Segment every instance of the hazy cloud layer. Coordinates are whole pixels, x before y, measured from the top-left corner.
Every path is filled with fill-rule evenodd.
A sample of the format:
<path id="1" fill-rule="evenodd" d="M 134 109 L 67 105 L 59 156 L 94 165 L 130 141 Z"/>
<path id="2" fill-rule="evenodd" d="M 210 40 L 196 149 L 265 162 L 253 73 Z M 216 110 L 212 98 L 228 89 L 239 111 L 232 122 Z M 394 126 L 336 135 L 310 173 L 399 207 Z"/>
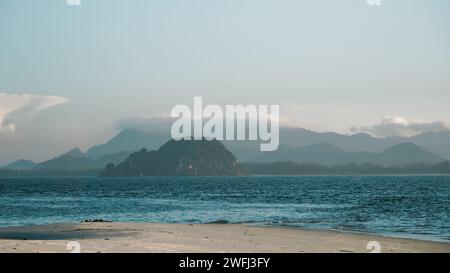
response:
<path id="1" fill-rule="evenodd" d="M 119 131 L 127 129 L 132 129 L 145 132 L 157 134 L 166 135 L 170 134 L 172 125 L 175 121 L 179 119 L 165 115 L 161 115 L 157 116 L 135 117 L 122 119 L 117 122 L 115 127 Z M 226 130 L 225 126 L 226 122 L 235 122 L 236 118 L 230 115 L 219 115 L 217 116 L 222 117 L 224 125 L 224 133 Z M 259 118 L 265 121 L 271 120 L 271 115 L 267 115 Z M 247 115 L 245 118 L 246 126 L 247 126 L 249 121 L 249 117 Z M 211 118 L 209 117 L 204 117 L 203 120 L 204 123 Z M 190 117 L 194 119 L 192 120 L 197 118 Z"/>
<path id="2" fill-rule="evenodd" d="M 116 123 L 116 127 L 119 131 L 127 129 L 133 129 L 146 132 L 158 134 L 170 134 L 170 129 L 173 122 L 177 119 L 167 116 L 150 116 L 146 117 L 141 117 L 129 118 L 123 119 Z"/>
<path id="3" fill-rule="evenodd" d="M 70 100 L 64 97 L 54 96 L 28 95 L 29 94 L 22 95 L 18 95 L 3 93 L 0 92 L 0 131 L 5 132 L 14 132 L 16 128 L 15 120 L 20 117 L 28 115 L 32 115 L 38 112 L 57 105 L 69 102 Z"/>
<path id="4" fill-rule="evenodd" d="M 408 121 L 406 118 L 398 116 L 390 117 L 392 116 L 387 116 L 378 124 L 370 126 L 366 126 L 358 128 L 357 127 L 353 127 L 349 130 L 353 133 L 358 132 L 365 132 L 378 137 L 406 136 L 410 136 L 418 134 L 429 131 L 440 131 L 449 129 L 447 125 L 443 122 L 439 121 L 434 121 L 430 122 L 424 121 Z"/>

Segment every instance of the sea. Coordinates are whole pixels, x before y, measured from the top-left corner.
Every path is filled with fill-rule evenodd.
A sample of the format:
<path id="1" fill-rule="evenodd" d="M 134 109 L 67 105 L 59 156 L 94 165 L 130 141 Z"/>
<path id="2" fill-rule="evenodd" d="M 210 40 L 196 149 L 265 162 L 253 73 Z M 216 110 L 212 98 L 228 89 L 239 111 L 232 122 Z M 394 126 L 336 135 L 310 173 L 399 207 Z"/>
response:
<path id="1" fill-rule="evenodd" d="M 125 222 L 189 223 L 216 223 L 220 224 L 241 223 L 256 225 L 281 226 L 314 230 L 325 230 L 380 235 L 394 237 L 446 242 L 450 243 L 450 176 L 423 176 L 248 176 L 226 177 L 144 177 L 122 178 L 84 177 L 0 178 L 0 227 L 32 225 L 67 222 L 77 222 L 87 219 L 100 219 Z"/>

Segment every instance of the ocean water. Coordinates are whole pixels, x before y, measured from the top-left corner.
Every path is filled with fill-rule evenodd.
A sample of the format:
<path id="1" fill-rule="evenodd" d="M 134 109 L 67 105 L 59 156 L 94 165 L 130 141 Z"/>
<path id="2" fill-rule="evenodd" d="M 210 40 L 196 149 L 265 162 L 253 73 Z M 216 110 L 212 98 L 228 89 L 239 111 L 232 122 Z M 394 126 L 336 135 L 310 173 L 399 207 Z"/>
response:
<path id="1" fill-rule="evenodd" d="M 77 178 L 0 178 L 0 226 L 10 226 L 65 222 L 77 222 L 81 220 L 99 218 L 116 221 L 175 223 L 247 223 L 261 225 L 287 226 L 306 229 L 329 230 L 379 234 L 387 236 L 450 242 L 450 176 L 250 176 L 248 177 L 160 177 L 114 178 L 81 177 Z"/>

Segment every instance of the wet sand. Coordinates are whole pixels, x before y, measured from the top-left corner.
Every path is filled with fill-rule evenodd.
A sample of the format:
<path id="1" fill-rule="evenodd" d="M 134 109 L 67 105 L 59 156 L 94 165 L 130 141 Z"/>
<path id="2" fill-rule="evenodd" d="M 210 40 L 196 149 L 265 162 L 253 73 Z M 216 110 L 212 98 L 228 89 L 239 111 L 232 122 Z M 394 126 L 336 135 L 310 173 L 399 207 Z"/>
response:
<path id="1" fill-rule="evenodd" d="M 367 244 L 372 241 L 378 242 L 382 253 L 400 252 L 450 252 L 450 243 L 445 243 L 393 238 L 378 236 L 336 232 L 304 230 L 289 228 L 251 226 L 240 224 L 174 224 L 101 222 L 99 223 L 73 223 L 18 227 L 4 228 L 0 229 L 0 252 L 60 252 L 65 253 L 73 251 L 88 252 L 221 252 L 287 252 L 291 253 L 308 252 L 367 253 L 374 249 L 367 249 Z M 376 248 L 378 243 L 372 243 Z"/>

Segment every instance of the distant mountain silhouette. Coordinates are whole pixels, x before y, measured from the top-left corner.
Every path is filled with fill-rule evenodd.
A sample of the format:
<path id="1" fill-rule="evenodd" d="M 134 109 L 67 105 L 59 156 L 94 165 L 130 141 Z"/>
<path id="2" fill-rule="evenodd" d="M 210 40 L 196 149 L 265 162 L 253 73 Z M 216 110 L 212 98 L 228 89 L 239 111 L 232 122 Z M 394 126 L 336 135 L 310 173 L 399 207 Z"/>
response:
<path id="1" fill-rule="evenodd" d="M 67 155 L 78 158 L 85 157 L 86 155 L 82 152 L 80 148 L 75 148 L 71 150 L 63 154 L 63 155 Z"/>
<path id="2" fill-rule="evenodd" d="M 69 154 L 65 154 L 60 156 L 38 164 L 36 165 L 35 170 L 79 170 L 94 169 L 100 167 L 95 165 L 94 161 L 86 157 L 77 157 Z"/>
<path id="3" fill-rule="evenodd" d="M 375 153 L 380 152 L 393 145 L 409 141 L 402 141 L 397 138 L 390 138 L 382 139 L 373 137 L 365 133 L 359 133 L 351 135 L 345 135 L 333 132 L 316 132 L 301 128 L 280 128 L 280 140 L 282 144 L 292 147 L 301 147 L 319 143 L 329 143 L 348 151 L 360 151 L 373 152 Z"/>
<path id="4" fill-rule="evenodd" d="M 107 164 L 111 163 L 116 164 L 120 163 L 126 159 L 131 154 L 128 152 L 116 152 L 118 153 L 108 154 L 104 155 L 94 161 L 98 165 L 102 167 L 102 168 L 106 166 Z"/>
<path id="5" fill-rule="evenodd" d="M 36 163 L 30 160 L 21 159 L 19 160 L 18 160 L 5 166 L 1 167 L 2 169 L 17 170 L 29 170 L 33 169 L 36 165 Z"/>
<path id="6" fill-rule="evenodd" d="M 384 165 L 400 165 L 404 164 L 425 163 L 438 163 L 444 161 L 444 159 L 432 153 L 427 151 L 421 147 L 415 144 L 411 143 L 403 143 L 391 147 L 388 149 L 377 155 L 376 163 Z"/>
<path id="7" fill-rule="evenodd" d="M 425 132 L 421 134 L 413 136 L 407 139 L 410 142 L 416 144 L 431 152 L 436 154 L 446 159 L 450 159 L 450 129 L 445 131 L 431 132 Z"/>
<path id="8" fill-rule="evenodd" d="M 366 163 L 379 164 L 383 166 L 401 165 L 417 163 L 438 163 L 444 161 L 444 159 L 436 155 L 425 150 L 419 146 L 412 143 L 406 143 L 395 145 L 380 153 L 362 152 L 348 152 L 329 143 L 319 143 L 297 148 L 291 148 L 287 146 L 282 146 L 276 151 L 271 153 L 267 153 L 251 162 L 266 162 L 289 161 L 293 161 L 301 163 L 314 163 L 328 165 L 338 165 L 352 163 Z"/>
<path id="9" fill-rule="evenodd" d="M 105 155 L 112 154 L 120 152 L 132 152 L 137 151 L 143 148 L 151 150 L 156 150 L 170 138 L 169 134 L 166 136 L 158 134 L 153 134 L 139 131 L 132 129 L 127 129 L 120 132 L 115 136 L 105 143 L 98 145 L 92 147 L 87 151 L 86 156 L 92 159 L 97 159 Z"/>
<path id="10" fill-rule="evenodd" d="M 130 154 L 126 152 L 120 152 L 118 153 L 105 155 L 99 158 L 100 159 L 93 160 L 87 157 L 78 149 L 74 149 L 62 155 L 38 164 L 32 169 L 37 170 L 49 170 L 70 171 L 89 170 L 98 169 L 102 169 L 109 163 L 113 163 L 117 164 L 121 162 L 126 159 Z"/>
<path id="11" fill-rule="evenodd" d="M 349 152 L 364 152 L 379 153 L 395 145 L 405 143 L 413 143 L 447 160 L 450 159 L 450 130 L 435 132 L 428 132 L 409 137 L 400 137 L 376 138 L 364 133 L 360 133 L 351 135 L 345 135 L 332 132 L 316 132 L 300 128 L 280 128 L 280 150 L 283 146 L 291 148 L 303 147 L 315 144 L 324 143 L 328 143 Z M 237 157 L 239 162 L 250 162 L 267 154 L 259 151 L 259 146 L 256 142 L 242 141 L 225 141 L 224 144 Z"/>
<path id="12" fill-rule="evenodd" d="M 273 152 L 259 152 L 259 141 L 222 141 L 225 147 L 236 157 L 238 162 L 272 162 L 289 160 L 299 162 L 314 162 L 328 165 L 365 162 L 384 165 L 440 162 L 450 158 L 450 131 L 428 132 L 406 138 L 407 137 L 376 138 L 364 133 L 345 135 L 331 132 L 321 133 L 299 128 L 280 128 L 280 146 L 278 150 Z M 15 162 L 2 168 L 18 169 L 61 170 L 76 171 L 83 170 L 102 169 L 109 163 L 118 164 L 125 160 L 131 153 L 142 149 L 155 150 L 165 143 L 171 137 L 160 134 L 155 134 L 131 129 L 127 129 L 122 131 L 105 143 L 91 147 L 85 154 L 79 148 L 73 149 L 62 155 L 38 164 L 26 160 Z"/>
<path id="13" fill-rule="evenodd" d="M 202 140 L 179 140 L 181 141 L 170 140 L 162 146 L 156 151 L 149 151 L 142 149 L 141 151 L 132 153 L 125 161 L 116 166 L 113 163 L 108 165 L 102 175 L 107 176 L 188 176 L 211 175 L 238 175 L 242 173 L 236 163 L 236 159 L 231 152 L 228 151 L 223 144 L 216 140 L 208 141 L 204 139 Z"/>
<path id="14" fill-rule="evenodd" d="M 143 148 L 156 149 L 166 141 L 167 141 L 168 137 L 163 137 L 162 135 L 146 133 L 131 129 L 127 129 L 122 131 L 105 143 L 91 147 L 85 154 L 78 148 L 73 149 L 61 155 L 38 164 L 35 167 L 36 170 L 58 170 L 73 171 L 97 169 L 102 169 L 109 163 L 118 164 L 123 161 L 129 156 L 131 152 L 137 151 Z"/>
<path id="15" fill-rule="evenodd" d="M 432 132 L 428 132 L 410 137 L 402 137 L 376 138 L 364 133 L 360 133 L 351 135 L 345 135 L 332 132 L 316 132 L 300 128 L 288 128 L 284 127 L 280 129 L 280 150 L 283 145 L 292 148 L 303 147 L 315 144 L 328 143 L 349 152 L 364 152 L 379 153 L 395 145 L 403 143 L 413 143 L 445 159 L 450 159 L 450 131 Z M 155 134 L 132 129 L 125 129 L 105 143 L 91 147 L 84 156 L 94 160 L 108 154 L 113 154 L 119 152 L 134 152 L 144 148 L 148 150 L 155 150 L 171 138 L 169 135 Z M 266 154 L 260 151 L 260 144 L 256 141 L 222 141 L 226 148 L 230 150 L 237 158 L 238 162 L 247 162 L 252 161 Z"/>
<path id="16" fill-rule="evenodd" d="M 377 138 L 365 133 L 359 133 L 351 135 L 346 135 L 330 132 L 319 133 L 300 128 L 280 128 L 280 139 L 281 143 L 292 147 L 300 147 L 323 142 L 330 143 L 347 151 L 351 151 L 355 152 L 362 151 L 375 153 L 379 153 L 397 144 L 406 143 L 412 143 L 422 147 L 428 151 L 436 154 L 443 158 L 450 159 L 450 130 L 433 132 L 427 132 L 409 137 L 399 137 Z"/>

